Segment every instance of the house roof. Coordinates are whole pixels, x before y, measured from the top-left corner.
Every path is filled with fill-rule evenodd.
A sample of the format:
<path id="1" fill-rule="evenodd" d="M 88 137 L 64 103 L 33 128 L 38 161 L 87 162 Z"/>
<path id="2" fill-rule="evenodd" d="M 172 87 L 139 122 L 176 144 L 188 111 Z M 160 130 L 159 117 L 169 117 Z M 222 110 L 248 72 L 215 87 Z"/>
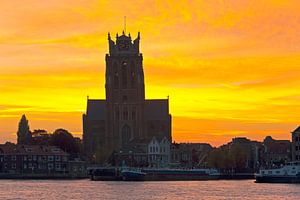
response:
<path id="1" fill-rule="evenodd" d="M 87 117 L 88 119 L 97 120 L 105 120 L 106 114 L 106 102 L 105 100 L 95 99 L 88 99 L 87 106 Z"/>
<path id="2" fill-rule="evenodd" d="M 299 126 L 291 133 L 296 132 L 300 132 L 300 126 Z"/>
<path id="3" fill-rule="evenodd" d="M 58 147 L 54 146 L 42 145 L 24 145 L 6 144 L 1 144 L 0 147 L 0 152 L 1 154 L 5 154 L 16 155 L 16 154 L 21 155 L 68 155 L 68 153 L 67 153 Z"/>

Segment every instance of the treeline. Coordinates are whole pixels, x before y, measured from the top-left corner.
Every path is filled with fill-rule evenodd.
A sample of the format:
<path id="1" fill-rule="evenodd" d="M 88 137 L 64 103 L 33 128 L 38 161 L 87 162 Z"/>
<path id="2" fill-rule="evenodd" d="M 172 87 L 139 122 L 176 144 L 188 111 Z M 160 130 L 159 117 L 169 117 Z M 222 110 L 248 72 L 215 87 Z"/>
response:
<path id="1" fill-rule="evenodd" d="M 244 148 L 241 145 L 237 144 L 225 148 L 217 148 L 212 150 L 208 155 L 207 159 L 207 163 L 208 167 L 210 167 L 220 169 L 225 172 L 242 172 L 249 171 L 253 170 L 253 163 L 249 163 L 250 159 L 251 153 L 250 149 Z"/>

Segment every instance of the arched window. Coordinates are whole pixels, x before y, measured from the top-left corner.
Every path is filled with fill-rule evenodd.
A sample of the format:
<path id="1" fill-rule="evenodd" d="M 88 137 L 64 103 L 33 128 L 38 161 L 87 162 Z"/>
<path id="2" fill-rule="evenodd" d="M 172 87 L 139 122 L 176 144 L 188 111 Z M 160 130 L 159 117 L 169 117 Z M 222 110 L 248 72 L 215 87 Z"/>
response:
<path id="1" fill-rule="evenodd" d="M 122 63 L 122 88 L 127 88 L 127 63 L 128 62 L 124 61 Z"/>
<path id="2" fill-rule="evenodd" d="M 123 120 L 128 120 L 128 111 L 126 107 L 125 107 L 123 111 Z"/>
<path id="3" fill-rule="evenodd" d="M 119 88 L 119 76 L 117 70 L 114 74 L 114 88 Z"/>
<path id="4" fill-rule="evenodd" d="M 115 112 L 115 119 L 118 120 L 119 120 L 119 109 L 117 108 Z"/>
<path id="5" fill-rule="evenodd" d="M 131 82 L 131 86 L 132 88 L 136 87 L 136 81 L 135 66 L 133 61 L 131 64 L 131 73 L 130 74 L 131 78 L 130 76 Z"/>
<path id="6" fill-rule="evenodd" d="M 132 120 L 135 120 L 136 117 L 136 113 L 134 109 L 132 112 Z"/>
<path id="7" fill-rule="evenodd" d="M 129 142 L 131 138 L 131 130 L 130 128 L 127 124 L 123 126 L 122 131 L 122 143 L 123 145 L 129 143 Z"/>

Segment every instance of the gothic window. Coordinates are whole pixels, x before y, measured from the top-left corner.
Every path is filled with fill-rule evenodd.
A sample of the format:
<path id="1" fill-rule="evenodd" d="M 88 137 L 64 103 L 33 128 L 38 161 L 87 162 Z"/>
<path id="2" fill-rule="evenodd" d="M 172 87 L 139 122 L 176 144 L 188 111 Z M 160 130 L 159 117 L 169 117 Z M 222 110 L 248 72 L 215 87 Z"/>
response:
<path id="1" fill-rule="evenodd" d="M 132 112 L 132 120 L 135 120 L 136 117 L 136 113 L 134 109 Z"/>
<path id="2" fill-rule="evenodd" d="M 123 61 L 122 64 L 122 86 L 123 88 L 127 88 L 127 65 L 126 61 Z"/>
<path id="3" fill-rule="evenodd" d="M 128 120 L 128 111 L 126 107 L 123 111 L 123 120 Z"/>
<path id="4" fill-rule="evenodd" d="M 122 131 L 122 143 L 123 145 L 126 144 L 130 141 L 131 135 L 131 130 L 130 128 L 127 124 L 123 126 Z"/>
<path id="5" fill-rule="evenodd" d="M 117 70 L 114 74 L 114 88 L 118 88 L 119 86 L 119 80 L 118 73 Z"/>
<path id="6" fill-rule="evenodd" d="M 128 101 L 127 100 L 127 96 L 125 95 L 123 95 L 122 100 L 124 102 Z"/>
<path id="7" fill-rule="evenodd" d="M 115 119 L 118 120 L 119 120 L 119 111 L 120 110 L 116 109 L 115 114 Z"/>
<path id="8" fill-rule="evenodd" d="M 131 85 L 133 89 L 136 85 L 136 80 L 135 67 L 133 61 L 131 64 L 131 75 L 130 73 L 131 77 L 130 76 L 131 80 Z"/>

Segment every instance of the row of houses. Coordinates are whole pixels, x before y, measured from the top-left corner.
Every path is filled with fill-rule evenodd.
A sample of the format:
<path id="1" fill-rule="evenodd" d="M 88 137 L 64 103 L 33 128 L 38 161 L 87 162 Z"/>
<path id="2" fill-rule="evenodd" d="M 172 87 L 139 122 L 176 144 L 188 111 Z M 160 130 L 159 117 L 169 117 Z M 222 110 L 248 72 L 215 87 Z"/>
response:
<path id="1" fill-rule="evenodd" d="M 212 150 L 219 149 L 228 153 L 231 158 L 229 159 L 240 159 L 231 162 L 239 162 L 240 168 L 247 169 L 250 171 L 254 171 L 262 167 L 269 167 L 282 165 L 286 162 L 300 160 L 300 126 L 292 132 L 292 141 L 286 140 L 278 140 L 274 139 L 270 136 L 268 136 L 261 142 L 251 140 L 245 137 L 237 137 L 232 139 L 232 141 L 218 148 L 213 148 L 210 144 L 204 143 L 172 143 L 165 137 L 154 137 L 148 141 L 144 140 L 134 141 L 130 144 L 116 152 L 114 152 L 110 160 L 112 165 L 120 166 L 124 165 L 128 166 L 153 167 L 164 167 L 168 166 L 175 167 L 186 167 L 190 168 L 197 167 L 207 167 Z M 237 167 L 230 163 L 231 167 Z"/>
<path id="2" fill-rule="evenodd" d="M 212 149 L 211 145 L 204 143 L 172 143 L 165 137 L 154 137 L 150 140 L 146 141 L 147 140 L 134 141 L 130 144 L 124 147 L 117 152 L 114 152 L 110 160 L 110 164 L 117 166 L 125 166 L 148 167 L 154 167 L 156 168 L 173 166 L 174 167 L 192 167 L 198 165 L 203 161 L 208 152 Z"/>
<path id="3" fill-rule="evenodd" d="M 68 176 L 72 176 L 76 177 L 80 176 L 84 176 L 86 172 L 84 162 L 78 159 L 70 159 L 70 155 L 61 149 L 57 147 L 53 146 L 41 145 L 17 145 L 12 143 L 0 144 L 0 173 L 2 176 L 11 175 L 19 175 L 19 176 L 32 174 L 44 176 L 51 176 L 55 175 Z"/>

